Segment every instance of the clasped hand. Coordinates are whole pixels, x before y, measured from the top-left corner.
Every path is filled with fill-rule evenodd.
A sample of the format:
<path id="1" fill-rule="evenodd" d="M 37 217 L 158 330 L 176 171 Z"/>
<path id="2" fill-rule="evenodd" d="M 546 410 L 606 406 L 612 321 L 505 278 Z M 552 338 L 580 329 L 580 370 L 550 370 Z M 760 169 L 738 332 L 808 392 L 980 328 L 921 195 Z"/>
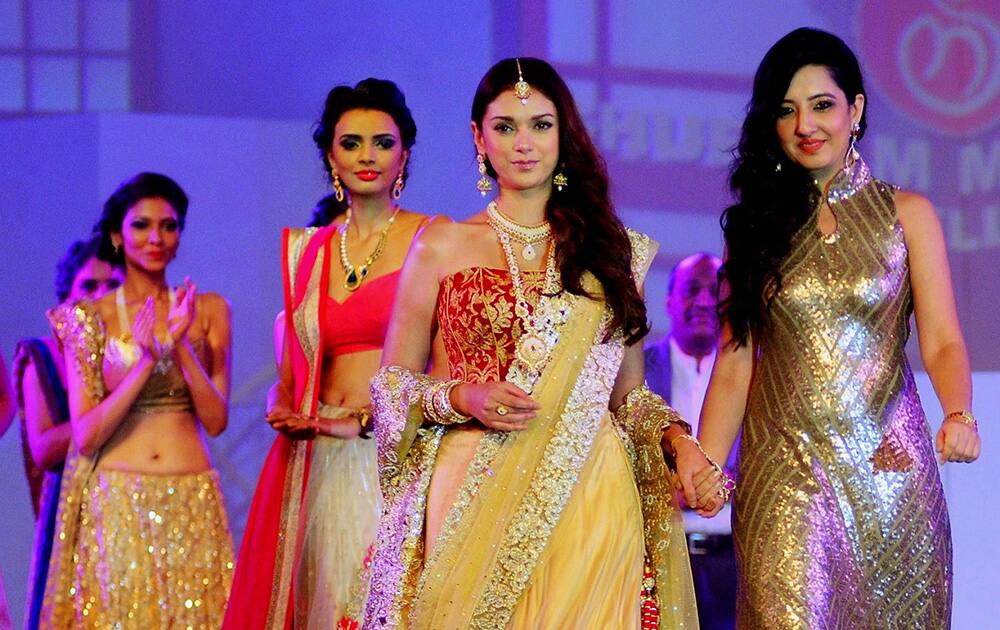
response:
<path id="1" fill-rule="evenodd" d="M 706 517 L 715 516 L 725 504 L 724 480 L 721 470 L 708 459 L 694 443 L 686 439 L 680 439 L 675 441 L 676 449 L 674 460 L 677 470 L 674 480 L 675 488 L 682 496 L 684 503 L 701 516 Z"/>
<path id="2" fill-rule="evenodd" d="M 979 457 L 981 449 L 981 439 L 977 430 L 974 426 L 958 420 L 945 420 L 941 425 L 936 437 L 935 444 L 940 463 L 952 462 L 969 463 L 974 461 Z"/>
<path id="3" fill-rule="evenodd" d="M 462 383 L 453 390 L 453 406 L 458 413 L 475 418 L 488 428 L 501 431 L 521 431 L 527 428 L 529 421 L 535 418 L 541 406 L 523 390 L 515 385 L 506 381 L 496 382 L 482 383 Z"/>
<path id="4" fill-rule="evenodd" d="M 359 415 L 355 413 L 336 418 L 324 418 L 308 417 L 294 412 L 284 407 L 275 406 L 266 414 L 266 420 L 272 428 L 284 434 L 291 439 L 304 440 L 311 440 L 321 434 L 344 439 L 349 439 L 358 437 L 361 431 L 361 427 Z"/>

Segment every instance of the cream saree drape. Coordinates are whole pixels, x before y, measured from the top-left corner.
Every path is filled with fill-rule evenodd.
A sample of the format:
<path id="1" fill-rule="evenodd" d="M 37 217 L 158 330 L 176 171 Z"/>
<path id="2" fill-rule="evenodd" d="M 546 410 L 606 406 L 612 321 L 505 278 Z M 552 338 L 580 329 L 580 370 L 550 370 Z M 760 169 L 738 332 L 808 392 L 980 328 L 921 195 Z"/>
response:
<path id="1" fill-rule="evenodd" d="M 366 628 L 502 628 L 523 618 L 537 624 L 544 597 L 568 597 L 560 605 L 564 610 L 587 609 L 594 601 L 574 601 L 574 583 L 619 574 L 608 586 L 606 613 L 617 620 L 627 616 L 638 629 L 643 555 L 654 565 L 661 628 L 695 628 L 697 622 L 683 533 L 671 505 L 670 486 L 662 456 L 649 458 L 649 445 L 634 442 L 632 437 L 646 439 L 654 433 L 638 426 L 613 425 L 607 406 L 625 349 L 620 334 L 604 342 L 608 316 L 603 300 L 571 297 L 571 313 L 558 332 L 558 340 L 531 394 L 542 408 L 527 430 L 517 433 L 486 432 L 480 440 L 462 484 L 444 522 L 431 554 L 424 560 L 424 521 L 428 487 L 445 427 L 424 424 L 420 396 L 431 381 L 427 376 L 392 366 L 383 369 L 372 384 L 382 490 L 386 504 L 373 563 L 371 592 L 365 619 Z M 610 519 L 588 503 L 610 499 L 628 523 L 602 522 L 592 529 L 619 534 L 620 557 L 613 567 L 583 562 L 569 565 L 573 570 L 559 571 L 559 561 L 573 556 L 565 548 L 591 517 Z M 600 284 L 589 276 L 584 287 L 599 296 Z M 590 566 L 602 576 L 576 574 L 577 568 Z M 639 256 L 642 272 L 648 257 Z"/>

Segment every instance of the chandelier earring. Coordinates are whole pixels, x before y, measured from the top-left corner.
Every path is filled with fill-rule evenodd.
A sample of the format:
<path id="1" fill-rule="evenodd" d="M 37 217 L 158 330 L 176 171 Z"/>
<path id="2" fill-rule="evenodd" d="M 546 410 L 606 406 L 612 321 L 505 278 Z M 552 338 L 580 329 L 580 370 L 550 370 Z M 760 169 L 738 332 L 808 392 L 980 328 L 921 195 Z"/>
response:
<path id="1" fill-rule="evenodd" d="M 856 160 L 859 155 L 856 148 L 856 144 L 860 133 L 860 126 L 858 122 L 855 122 L 851 128 L 850 137 L 850 143 L 844 159 L 844 168 L 848 169 L 852 163 Z"/>
<path id="2" fill-rule="evenodd" d="M 343 202 L 345 198 L 344 190 L 338 174 L 335 169 L 331 169 L 333 187 L 335 192 L 335 197 L 338 202 Z"/>
<path id="3" fill-rule="evenodd" d="M 493 190 L 492 182 L 487 175 L 487 170 L 485 162 L 485 155 L 482 153 L 477 153 L 478 170 L 480 177 L 476 185 L 477 190 L 480 192 L 481 196 L 485 197 L 487 193 Z"/>
<path id="4" fill-rule="evenodd" d="M 405 186 L 405 182 L 403 176 L 403 171 L 401 170 L 397 176 L 394 183 L 392 190 L 392 196 L 394 200 L 399 200 L 402 192 Z"/>
<path id="5" fill-rule="evenodd" d="M 568 186 L 568 179 L 563 169 L 559 172 L 554 175 L 552 181 L 558 192 L 563 192 L 564 187 Z"/>

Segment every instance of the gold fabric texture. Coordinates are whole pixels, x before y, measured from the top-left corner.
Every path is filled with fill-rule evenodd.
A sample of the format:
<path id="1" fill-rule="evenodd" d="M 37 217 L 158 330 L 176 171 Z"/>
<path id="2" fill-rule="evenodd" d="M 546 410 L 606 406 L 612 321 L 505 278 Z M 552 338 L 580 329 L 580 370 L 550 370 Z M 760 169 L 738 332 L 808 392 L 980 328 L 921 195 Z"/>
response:
<path id="1" fill-rule="evenodd" d="M 61 347 L 69 346 L 73 351 L 73 366 L 78 372 L 90 395 L 96 400 L 102 400 L 107 392 L 102 375 L 102 369 L 106 334 L 104 325 L 97 313 L 93 303 L 87 299 L 74 304 L 64 304 L 47 312 L 47 316 Z"/>
<path id="2" fill-rule="evenodd" d="M 782 265 L 783 285 L 772 306 L 770 328 L 762 337 L 744 423 L 740 459 L 740 482 L 735 497 L 734 533 L 740 572 L 738 619 L 740 628 L 947 628 L 950 624 L 952 562 L 949 522 L 929 430 L 904 351 L 912 308 L 908 254 L 890 186 L 872 179 L 860 160 L 851 173 L 841 173 L 832 207 L 837 219 L 835 238 L 822 238 L 815 213 L 793 238 L 790 251 Z"/>
<path id="3" fill-rule="evenodd" d="M 233 572 L 231 544 L 217 471 L 171 476 L 149 475 L 98 469 L 84 486 L 76 544 L 72 546 L 76 571 L 68 585 L 70 610 L 63 620 L 68 628 L 217 628 L 221 624 Z"/>

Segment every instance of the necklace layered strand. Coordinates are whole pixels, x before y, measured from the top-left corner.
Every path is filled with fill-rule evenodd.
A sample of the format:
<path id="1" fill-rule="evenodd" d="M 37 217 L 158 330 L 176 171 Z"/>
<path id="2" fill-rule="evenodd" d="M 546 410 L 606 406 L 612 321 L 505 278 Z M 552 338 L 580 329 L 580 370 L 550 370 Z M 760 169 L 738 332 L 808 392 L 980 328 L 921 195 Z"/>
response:
<path id="1" fill-rule="evenodd" d="M 533 261 L 539 253 L 535 246 L 546 243 L 551 237 L 551 225 L 546 221 L 536 225 L 527 225 L 516 222 L 503 214 L 495 200 L 488 203 L 487 212 L 498 234 L 502 231 L 507 234 L 510 239 L 522 246 L 521 255 L 524 260 Z"/>
<path id="2" fill-rule="evenodd" d="M 373 251 L 365 258 L 364 263 L 356 267 L 350 262 L 347 250 L 347 235 L 352 216 L 352 211 L 350 207 L 347 208 L 345 222 L 340 235 L 340 253 L 341 263 L 345 274 L 344 287 L 349 291 L 356 291 L 362 284 L 369 272 L 370 267 L 382 253 L 386 242 L 388 233 L 400 211 L 400 207 L 396 206 L 392 214 L 381 231 L 376 245 Z"/>
<path id="3" fill-rule="evenodd" d="M 555 267 L 555 248 L 551 246 L 546 258 L 545 275 L 545 284 L 537 305 L 530 311 L 526 296 L 524 282 L 512 245 L 514 239 L 501 222 L 494 217 L 497 213 L 489 212 L 488 222 L 497 234 L 508 264 L 515 301 L 515 315 L 522 321 L 522 333 L 517 344 L 514 361 L 508 374 L 508 380 L 530 393 L 536 380 L 545 366 L 558 337 L 558 332 L 569 313 L 568 304 L 555 296 L 561 294 L 561 282 Z"/>

